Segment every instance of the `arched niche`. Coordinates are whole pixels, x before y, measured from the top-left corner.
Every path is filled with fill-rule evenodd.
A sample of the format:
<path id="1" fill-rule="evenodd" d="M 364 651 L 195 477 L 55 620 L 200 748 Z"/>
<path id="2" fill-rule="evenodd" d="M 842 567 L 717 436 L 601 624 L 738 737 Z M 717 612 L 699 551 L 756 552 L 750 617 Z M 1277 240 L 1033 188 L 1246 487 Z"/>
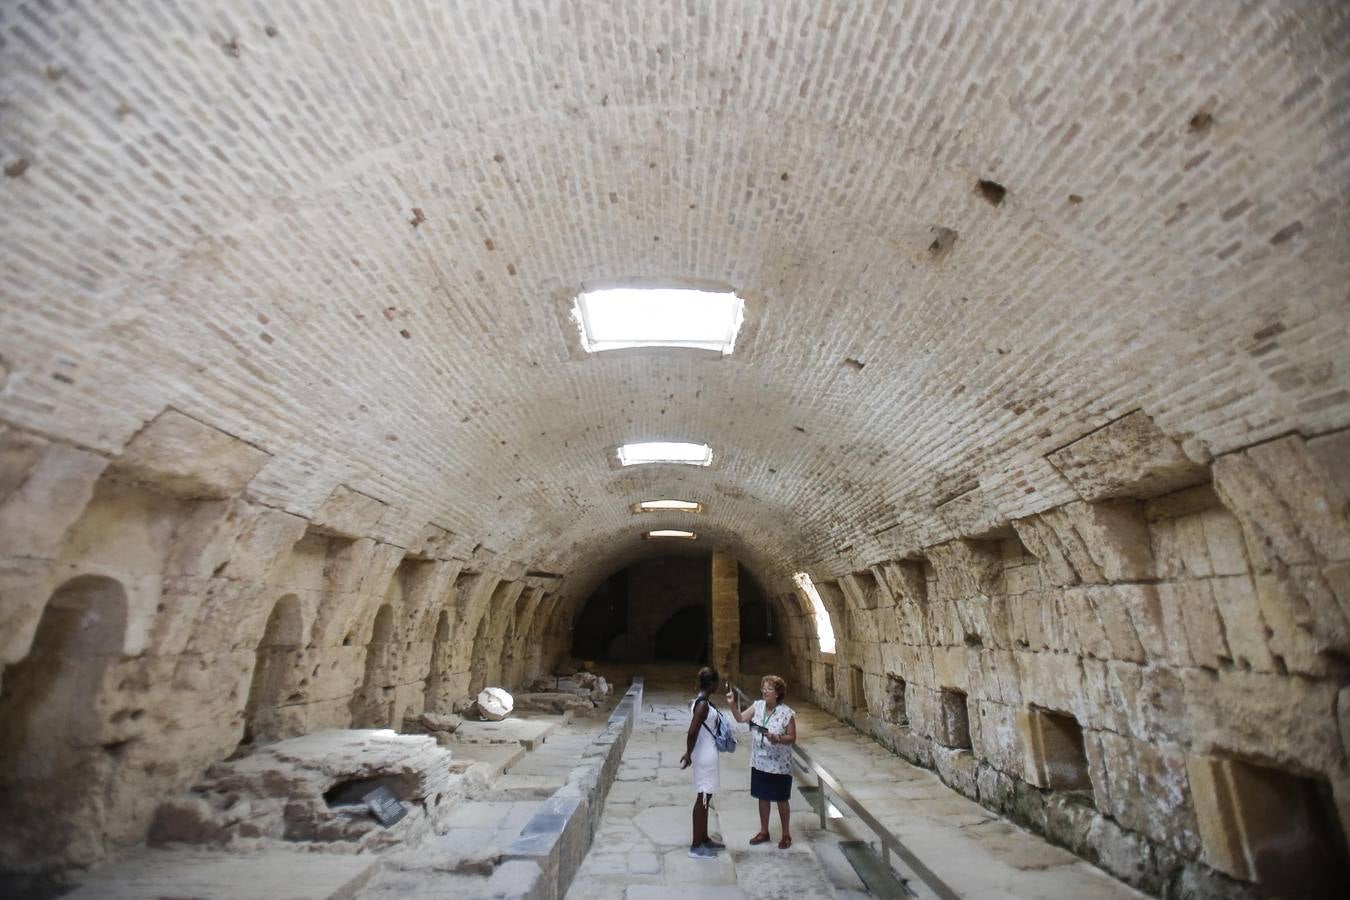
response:
<path id="1" fill-rule="evenodd" d="M 392 727 L 395 714 L 393 708 L 399 650 L 399 645 L 395 638 L 395 618 L 393 606 L 387 603 L 380 606 L 374 620 L 365 656 L 365 671 L 361 688 L 352 698 L 352 726 L 359 728 L 379 728 Z"/>
<path id="2" fill-rule="evenodd" d="M 91 864 L 103 858 L 108 809 L 101 800 L 120 767 L 126 750 L 137 739 L 144 710 L 120 710 L 116 704 L 100 703 L 100 698 L 112 691 L 107 676 L 122 655 L 127 626 L 127 595 L 121 584 L 110 578 L 85 574 L 61 584 L 46 604 L 27 656 L 5 669 L 0 699 L 0 808 L 0 872 L 35 873 Z"/>
<path id="3" fill-rule="evenodd" d="M 302 704 L 307 683 L 298 667 L 301 646 L 303 639 L 303 619 L 299 599 L 294 595 L 286 595 L 279 599 L 271 611 L 258 646 L 245 713 L 245 724 L 241 743 L 261 743 L 303 731 L 301 723 L 287 725 L 286 708 Z"/>
<path id="4" fill-rule="evenodd" d="M 452 710 L 452 700 L 450 696 L 448 675 L 451 661 L 450 630 L 450 615 L 448 610 L 441 610 L 436 623 L 429 670 L 425 688 L 424 707 L 428 712 L 447 713 Z"/>

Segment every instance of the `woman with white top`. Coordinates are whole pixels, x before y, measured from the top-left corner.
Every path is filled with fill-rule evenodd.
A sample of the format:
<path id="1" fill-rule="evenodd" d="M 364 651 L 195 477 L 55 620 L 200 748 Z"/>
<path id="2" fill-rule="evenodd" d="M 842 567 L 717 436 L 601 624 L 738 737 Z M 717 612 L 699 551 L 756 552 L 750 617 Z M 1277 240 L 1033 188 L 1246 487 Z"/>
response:
<path id="1" fill-rule="evenodd" d="M 790 768 L 791 746 L 796 740 L 795 713 L 783 702 L 786 692 L 784 679 L 771 674 L 761 680 L 762 698 L 743 711 L 739 708 L 734 690 L 727 694 L 728 704 L 738 722 L 750 723 L 752 732 L 751 773 L 751 795 L 759 801 L 760 831 L 748 841 L 752 846 L 769 841 L 769 811 L 771 802 L 777 803 L 782 833 L 779 849 L 791 847 L 789 798 L 792 787 L 792 778 Z"/>
<path id="2" fill-rule="evenodd" d="M 713 796 L 720 788 L 720 769 L 719 756 L 713 737 L 717 711 L 711 707 L 710 695 L 716 688 L 720 679 L 716 669 L 705 667 L 699 671 L 697 678 L 698 694 L 691 704 L 691 718 L 686 737 L 686 751 L 679 761 L 681 769 L 693 767 L 693 787 L 696 795 L 692 813 L 692 837 L 688 856 L 693 859 L 707 860 L 716 859 L 716 851 L 725 849 L 725 845 L 711 838 L 708 831 L 708 814 Z"/>

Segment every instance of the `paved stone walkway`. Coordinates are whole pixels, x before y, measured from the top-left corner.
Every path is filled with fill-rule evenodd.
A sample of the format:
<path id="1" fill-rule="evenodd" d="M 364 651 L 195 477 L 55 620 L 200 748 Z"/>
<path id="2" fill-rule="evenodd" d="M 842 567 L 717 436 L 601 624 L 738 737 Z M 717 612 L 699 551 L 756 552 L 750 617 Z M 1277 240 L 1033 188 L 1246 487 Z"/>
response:
<path id="1" fill-rule="evenodd" d="M 568 900 L 684 900 L 692 898 L 769 900 L 836 897 L 851 900 L 870 896 L 839 849 L 840 840 L 873 839 L 864 827 L 848 818 L 832 819 L 827 830 L 820 831 L 818 817 L 799 792 L 793 791 L 793 848 L 779 851 L 776 809 L 770 817 L 774 842 L 750 848 L 747 841 L 758 829 L 757 803 L 749 795 L 749 755 L 745 741 L 736 754 L 722 757 L 722 791 L 715 802 L 709 829 L 729 846 L 714 862 L 687 859 L 692 797 L 689 773 L 678 768 L 687 726 L 689 691 L 651 683 L 644 708 L 628 746 L 591 851 L 567 894 Z M 910 765 L 830 715 L 812 707 L 797 706 L 800 734 L 810 753 L 825 766 L 957 893 L 971 900 L 1002 898 L 1142 898 L 1141 894 L 1080 859 L 1007 822 L 943 785 L 932 772 Z M 911 885 L 923 897 L 932 895 L 917 881 Z"/>

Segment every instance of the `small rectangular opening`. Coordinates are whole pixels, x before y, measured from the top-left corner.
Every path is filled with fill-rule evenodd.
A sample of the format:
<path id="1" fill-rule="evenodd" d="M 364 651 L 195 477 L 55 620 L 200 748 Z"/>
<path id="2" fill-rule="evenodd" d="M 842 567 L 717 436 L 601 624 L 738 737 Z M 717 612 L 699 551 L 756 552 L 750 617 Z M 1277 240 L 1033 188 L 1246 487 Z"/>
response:
<path id="1" fill-rule="evenodd" d="M 1088 772 L 1088 766 L 1081 726 L 1073 715 L 1033 707 L 1032 714 L 1035 726 L 1032 738 L 1034 759 L 1041 787 L 1060 790 L 1090 790 L 1092 786 Z"/>
<path id="2" fill-rule="evenodd" d="M 863 668 L 853 665 L 850 669 L 850 700 L 853 707 L 857 710 L 866 712 L 868 708 L 865 691 L 865 678 Z"/>
<path id="3" fill-rule="evenodd" d="M 939 743 L 950 748 L 970 750 L 972 746 L 969 728 L 968 700 L 966 693 L 959 690 L 943 688 L 940 695 L 940 725 L 937 739 Z"/>
<path id="4" fill-rule="evenodd" d="M 831 697 L 835 696 L 836 691 L 834 666 L 830 664 L 826 664 L 824 668 L 824 692 L 826 696 Z"/>
<path id="5" fill-rule="evenodd" d="M 909 723 L 906 704 L 906 680 L 894 674 L 887 674 L 887 720 L 900 727 L 908 727 Z"/>
<path id="6" fill-rule="evenodd" d="M 1341 896 L 1350 880 L 1350 860 L 1329 784 L 1324 779 L 1297 775 L 1271 767 L 1233 759 L 1214 760 L 1217 776 L 1209 784 L 1219 796 L 1212 798 L 1220 816 L 1201 821 L 1201 831 L 1207 854 L 1225 871 L 1260 885 L 1264 896 Z"/>

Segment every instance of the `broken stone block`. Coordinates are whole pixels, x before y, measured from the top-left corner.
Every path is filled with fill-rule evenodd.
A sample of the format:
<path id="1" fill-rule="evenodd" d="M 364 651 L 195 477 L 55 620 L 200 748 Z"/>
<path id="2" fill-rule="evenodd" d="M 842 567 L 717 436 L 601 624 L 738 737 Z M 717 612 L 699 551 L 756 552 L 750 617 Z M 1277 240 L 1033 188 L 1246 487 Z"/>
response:
<path id="1" fill-rule="evenodd" d="M 1188 458 L 1178 443 L 1160 429 L 1145 412 L 1137 410 L 1048 455 L 1047 459 L 1064 475 L 1083 499 L 1091 501 L 1122 497 L 1148 498 L 1203 482 L 1208 476 L 1207 468 Z"/>
<path id="2" fill-rule="evenodd" d="M 463 722 L 463 717 L 452 714 L 441 714 L 425 712 L 415 717 L 404 720 L 403 729 L 404 733 L 422 733 L 427 734 L 454 733 Z"/>
<path id="3" fill-rule="evenodd" d="M 576 693 L 566 692 L 536 692 L 516 695 L 514 699 L 517 708 L 559 714 L 568 710 L 587 712 L 594 708 L 594 702 Z"/>
<path id="4" fill-rule="evenodd" d="M 133 480 L 151 483 L 159 490 L 185 497 L 200 498 L 226 498 L 240 493 L 269 459 L 268 453 L 232 435 L 171 409 L 166 409 L 133 437 L 115 463 L 117 472 Z"/>
<path id="5" fill-rule="evenodd" d="M 499 721 L 506 718 L 512 711 L 514 707 L 514 701 L 512 695 L 500 687 L 488 687 L 479 693 L 476 699 L 476 705 L 482 718 L 489 721 Z"/>

